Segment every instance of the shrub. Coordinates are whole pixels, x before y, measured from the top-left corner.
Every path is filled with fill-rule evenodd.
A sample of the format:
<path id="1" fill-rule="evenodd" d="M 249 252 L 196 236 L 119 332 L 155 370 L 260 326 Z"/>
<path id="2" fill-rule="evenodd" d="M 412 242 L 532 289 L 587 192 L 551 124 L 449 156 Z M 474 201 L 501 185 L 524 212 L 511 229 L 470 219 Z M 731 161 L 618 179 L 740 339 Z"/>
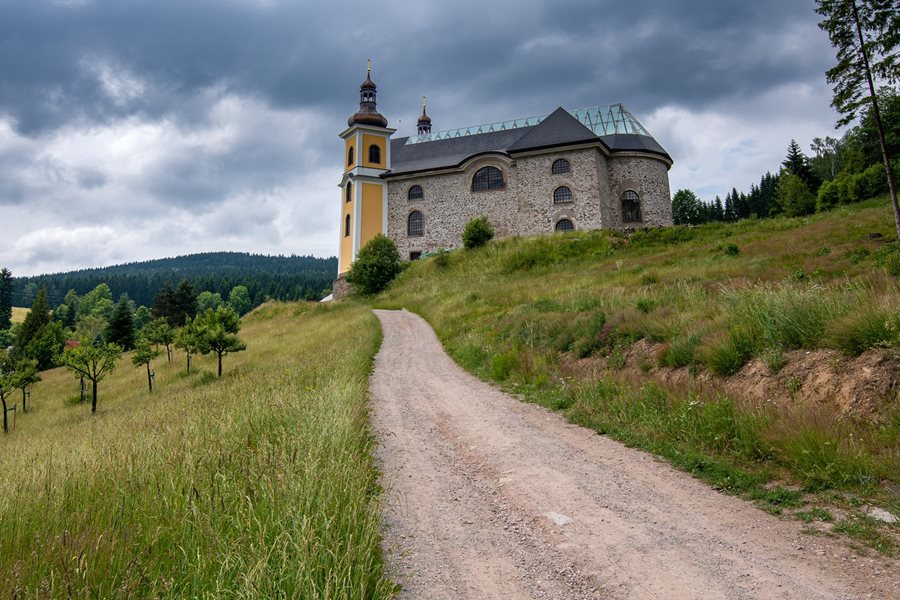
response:
<path id="1" fill-rule="evenodd" d="M 355 289 L 364 294 L 375 294 L 384 290 L 388 285 L 402 270 L 400 255 L 393 241 L 382 234 L 378 234 L 363 246 L 360 250 L 347 275 L 347 281 L 351 283 Z"/>
<path id="2" fill-rule="evenodd" d="M 806 215 L 814 212 L 816 205 L 816 197 L 809 189 L 804 181 L 792 173 L 785 171 L 779 176 L 776 188 L 776 192 L 779 204 L 786 215 L 793 217 Z"/>
<path id="3" fill-rule="evenodd" d="M 469 221 L 463 230 L 462 239 L 465 248 L 470 249 L 482 246 L 494 237 L 494 231 L 486 216 L 479 216 Z"/>
<path id="4" fill-rule="evenodd" d="M 839 185 L 834 179 L 830 181 L 825 181 L 819 188 L 816 201 L 816 211 L 819 212 L 829 210 L 841 203 L 841 197 Z"/>

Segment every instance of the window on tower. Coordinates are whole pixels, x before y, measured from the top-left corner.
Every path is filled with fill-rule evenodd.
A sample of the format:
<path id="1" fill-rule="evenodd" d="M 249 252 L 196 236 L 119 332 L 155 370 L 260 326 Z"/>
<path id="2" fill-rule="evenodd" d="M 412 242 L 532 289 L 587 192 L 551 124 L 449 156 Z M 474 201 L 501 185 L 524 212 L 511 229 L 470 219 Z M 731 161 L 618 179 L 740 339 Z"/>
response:
<path id="1" fill-rule="evenodd" d="M 369 163 L 380 164 L 381 162 L 381 157 L 380 146 L 374 145 L 370 145 L 368 153 L 369 153 Z"/>
<path id="2" fill-rule="evenodd" d="M 354 161 L 354 150 L 353 146 L 350 146 L 348 150 L 347 164 L 349 166 L 353 165 Z"/>
<path id="3" fill-rule="evenodd" d="M 344 237 L 349 237 L 350 235 L 350 216 L 349 214 L 345 216 L 344 231 Z"/>
<path id="4" fill-rule="evenodd" d="M 638 193 L 632 190 L 626 190 L 622 196 L 622 219 L 625 223 L 641 221 L 641 215 L 640 198 Z"/>
<path id="5" fill-rule="evenodd" d="M 346 186 L 346 193 L 345 191 L 346 202 L 351 202 L 352 198 L 352 183 L 348 182 Z"/>

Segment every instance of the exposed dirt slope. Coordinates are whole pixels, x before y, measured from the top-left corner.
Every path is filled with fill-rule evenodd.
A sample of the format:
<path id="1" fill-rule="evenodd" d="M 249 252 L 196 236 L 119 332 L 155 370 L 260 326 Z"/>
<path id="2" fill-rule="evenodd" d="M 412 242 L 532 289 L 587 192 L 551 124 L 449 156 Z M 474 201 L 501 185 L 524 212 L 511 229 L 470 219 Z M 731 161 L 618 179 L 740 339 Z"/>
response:
<path id="1" fill-rule="evenodd" d="M 390 575 L 404 587 L 401 598 L 508 599 L 519 598 L 891 598 L 900 596 L 900 564 L 892 559 L 860 557 L 838 541 L 801 535 L 800 524 L 777 519 L 736 498 L 725 496 L 646 454 L 570 424 L 546 410 L 520 402 L 465 373 L 445 353 L 430 327 L 419 316 L 403 311 L 376 311 L 386 334 L 371 381 L 374 424 L 380 443 L 377 454 L 385 477 L 385 541 Z"/>

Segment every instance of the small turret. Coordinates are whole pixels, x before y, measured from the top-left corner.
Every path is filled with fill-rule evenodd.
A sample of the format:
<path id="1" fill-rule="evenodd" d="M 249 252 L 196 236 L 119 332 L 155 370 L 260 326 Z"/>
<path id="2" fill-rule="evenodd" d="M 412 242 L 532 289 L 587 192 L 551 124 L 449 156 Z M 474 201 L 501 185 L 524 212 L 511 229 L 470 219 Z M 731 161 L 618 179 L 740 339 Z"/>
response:
<path id="1" fill-rule="evenodd" d="M 431 133 L 432 125 L 431 126 L 432 121 L 426 112 L 426 97 L 422 96 L 422 113 L 419 118 L 417 125 L 418 135 L 427 135 Z"/>
<path id="2" fill-rule="evenodd" d="M 388 123 L 386 118 L 377 111 L 376 104 L 377 88 L 375 83 L 371 78 L 371 59 L 368 60 L 367 73 L 366 79 L 360 85 L 360 107 L 357 113 L 348 118 L 348 126 L 352 126 L 355 124 L 367 125 L 387 128 Z"/>

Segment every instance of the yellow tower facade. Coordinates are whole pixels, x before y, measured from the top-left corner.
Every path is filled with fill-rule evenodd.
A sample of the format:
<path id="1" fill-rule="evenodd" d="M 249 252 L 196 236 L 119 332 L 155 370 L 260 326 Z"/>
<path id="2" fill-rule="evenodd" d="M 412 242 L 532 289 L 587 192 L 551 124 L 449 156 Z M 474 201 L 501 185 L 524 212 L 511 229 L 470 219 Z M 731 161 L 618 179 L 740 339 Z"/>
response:
<path id="1" fill-rule="evenodd" d="M 378 112 L 376 104 L 377 88 L 371 77 L 371 65 L 370 61 L 366 79 L 360 86 L 360 110 L 348 119 L 348 128 L 339 135 L 344 141 L 344 173 L 340 184 L 341 192 L 341 213 L 338 278 L 342 277 L 349 269 L 360 248 L 379 233 L 387 234 L 387 182 L 380 176 L 391 168 L 390 137 L 397 130 L 388 128 L 387 119 Z"/>

